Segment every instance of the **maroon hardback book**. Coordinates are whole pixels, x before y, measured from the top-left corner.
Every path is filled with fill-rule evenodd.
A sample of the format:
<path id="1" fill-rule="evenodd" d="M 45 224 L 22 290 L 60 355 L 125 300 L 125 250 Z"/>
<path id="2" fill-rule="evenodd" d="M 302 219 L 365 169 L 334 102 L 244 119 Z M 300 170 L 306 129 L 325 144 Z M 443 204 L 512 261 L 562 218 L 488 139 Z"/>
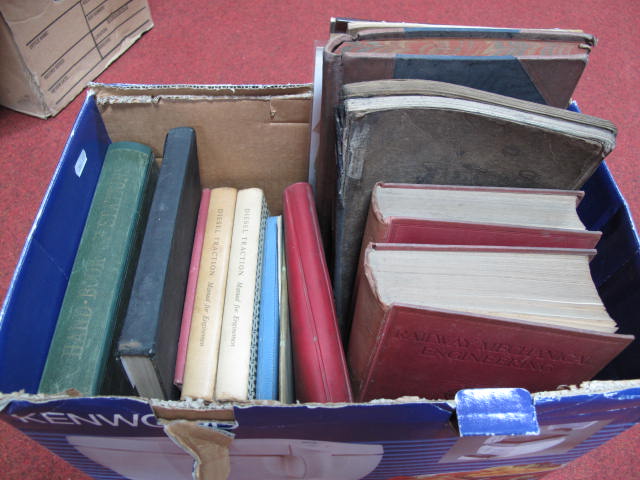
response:
<path id="1" fill-rule="evenodd" d="M 591 249 L 595 247 L 601 236 L 601 232 L 586 230 L 579 220 L 575 208 L 585 194 L 581 191 L 499 187 L 455 186 L 387 183 L 379 182 L 373 190 L 362 246 L 364 250 L 369 243 L 443 244 L 458 245 L 484 245 Z M 496 204 L 496 208 L 510 208 L 500 205 L 500 197 L 513 196 L 528 197 L 532 199 L 522 203 L 524 208 L 535 207 L 535 201 L 543 196 L 560 198 L 573 209 L 564 215 L 575 217 L 571 228 L 549 225 L 561 222 L 548 221 L 543 217 L 549 213 L 541 211 L 532 225 L 509 223 L 505 221 L 484 221 L 476 219 L 465 220 L 447 219 L 445 214 L 430 217 L 426 214 L 402 214 L 388 215 L 381 203 L 384 191 L 393 191 L 402 193 L 402 190 L 411 191 L 442 191 L 470 193 L 467 201 L 479 200 L 481 195 L 490 195 L 494 201 L 481 207 L 491 208 L 491 204 Z M 544 221 L 548 222 L 546 226 L 542 226 Z"/>
<path id="2" fill-rule="evenodd" d="M 360 281 L 348 351 L 348 360 L 356 402 L 404 396 L 418 396 L 433 399 L 451 399 L 460 388 L 519 387 L 534 391 L 555 390 L 558 386 L 577 384 L 592 378 L 633 340 L 633 336 L 591 331 L 576 328 L 549 326 L 525 320 L 399 303 L 388 304 L 381 300 L 378 282 L 366 258 Z M 401 250 L 466 249 L 464 247 L 375 244 L 369 247 L 367 254 L 376 249 Z M 585 255 L 588 251 L 571 250 L 577 255 Z M 559 249 L 538 249 L 553 252 L 564 253 Z M 491 251 L 491 247 L 465 247 L 483 249 Z M 497 251 L 509 249 L 503 246 L 492 250 Z M 533 252 L 537 249 L 520 249 L 524 252 Z"/>
<path id="3" fill-rule="evenodd" d="M 308 183 L 297 183 L 285 188 L 283 195 L 283 211 L 291 335 L 296 397 L 300 402 L 351 402 L 352 396 L 343 346 L 338 328 L 332 290 L 322 245 L 312 190 Z"/>
<path id="4" fill-rule="evenodd" d="M 374 243 L 457 245 L 483 245 L 504 246 L 594 249 L 601 236 L 601 231 L 587 231 L 580 221 L 575 208 L 584 196 L 584 192 L 573 190 L 538 189 L 522 188 L 408 184 L 378 182 L 374 187 L 364 233 L 356 278 L 353 291 L 357 290 L 357 284 L 362 277 L 361 272 L 364 252 L 369 244 Z M 446 220 L 446 211 L 430 217 L 426 208 L 414 215 L 410 213 L 400 214 L 401 207 L 387 208 L 385 199 L 398 194 L 402 195 L 404 191 L 442 191 L 475 193 L 492 195 L 492 201 L 483 203 L 481 210 L 485 210 L 493 204 L 502 210 L 510 208 L 501 204 L 500 197 L 507 195 L 528 196 L 529 200 L 521 203 L 527 208 L 543 196 L 560 198 L 565 206 L 572 209 L 561 216 L 564 222 L 571 224 L 572 228 L 540 226 L 542 218 L 550 214 L 542 208 L 533 216 L 540 217 L 537 222 L 539 226 L 481 221 L 476 218 L 471 220 Z M 469 202 L 479 198 L 465 195 L 454 200 L 458 203 L 462 199 Z M 517 212 L 510 212 L 506 215 L 490 216 L 494 218 L 507 218 L 517 216 Z M 557 218 L 545 222 L 561 224 Z"/>

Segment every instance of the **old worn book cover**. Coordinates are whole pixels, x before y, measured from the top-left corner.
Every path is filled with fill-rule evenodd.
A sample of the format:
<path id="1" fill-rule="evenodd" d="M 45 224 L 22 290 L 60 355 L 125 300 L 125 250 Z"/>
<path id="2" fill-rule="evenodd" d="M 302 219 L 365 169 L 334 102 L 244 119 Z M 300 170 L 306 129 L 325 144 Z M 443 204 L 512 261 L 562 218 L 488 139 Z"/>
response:
<path id="1" fill-rule="evenodd" d="M 121 371 L 114 361 L 112 344 L 118 333 L 125 312 L 156 175 L 156 167 L 151 149 L 144 145 L 131 142 L 120 142 L 109 145 L 78 250 L 39 387 L 39 393 L 57 393 L 73 388 L 85 395 L 132 393 L 123 387 Z"/>
<path id="2" fill-rule="evenodd" d="M 553 390 L 562 385 L 573 385 L 592 378 L 633 340 L 633 336 L 615 334 L 616 324 L 610 319 L 601 303 L 589 274 L 588 257 L 595 252 L 590 250 L 499 247 L 426 246 L 392 244 L 374 245 L 368 249 L 358 293 L 348 355 L 352 383 L 357 401 L 413 395 L 429 398 L 452 398 L 458 390 L 465 388 L 500 387 L 519 387 L 534 391 Z"/>
<path id="3" fill-rule="evenodd" d="M 603 119 L 455 85 L 421 80 L 383 80 L 352 85 L 344 89 L 345 98 L 339 114 L 338 177 L 334 224 L 334 245 L 333 280 L 339 317 L 344 325 L 351 292 L 372 188 L 377 181 L 407 183 L 579 190 L 614 146 L 616 130 L 614 125 Z"/>
<path id="4" fill-rule="evenodd" d="M 327 241 L 336 180 L 335 159 L 336 126 L 334 118 L 342 86 L 349 83 L 388 79 L 420 79 L 447 82 L 524 100 L 566 108 L 588 60 L 589 53 L 596 43 L 594 36 L 577 30 L 471 27 L 448 25 L 392 24 L 380 22 L 337 21 L 332 26 L 334 33 L 324 47 L 320 142 L 314 162 L 319 219 L 325 241 Z"/>
<path id="5" fill-rule="evenodd" d="M 153 398 L 173 398 L 178 394 L 173 383 L 182 312 L 198 211 L 201 196 L 195 131 L 187 126 L 169 130 L 165 140 L 162 164 L 150 211 L 123 329 L 118 342 L 118 353 L 130 381 L 141 396 Z"/>

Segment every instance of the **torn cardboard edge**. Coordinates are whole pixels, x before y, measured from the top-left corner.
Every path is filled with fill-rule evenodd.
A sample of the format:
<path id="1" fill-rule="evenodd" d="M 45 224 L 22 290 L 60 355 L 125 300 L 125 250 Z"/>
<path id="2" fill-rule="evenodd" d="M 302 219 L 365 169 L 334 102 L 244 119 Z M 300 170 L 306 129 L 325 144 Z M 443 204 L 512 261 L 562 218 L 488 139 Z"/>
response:
<path id="1" fill-rule="evenodd" d="M 87 95 L 95 95 L 97 104 L 118 103 L 134 103 L 139 100 L 155 102 L 162 98 L 171 98 L 188 100 L 222 98 L 234 99 L 247 97 L 257 99 L 268 99 L 278 96 L 286 98 L 312 98 L 311 84 L 294 84 L 260 85 L 249 84 L 243 85 L 230 85 L 222 84 L 200 85 L 179 84 L 167 85 L 117 84 L 107 84 L 95 82 L 90 82 L 87 86 Z"/>
<path id="2" fill-rule="evenodd" d="M 324 408 L 338 408 L 356 406 L 369 406 L 392 405 L 412 403 L 432 404 L 445 402 L 456 409 L 456 399 L 428 399 L 420 397 L 408 396 L 399 397 L 395 399 L 377 399 L 361 403 L 296 403 L 286 404 L 271 400 L 256 400 L 249 402 L 238 402 L 220 403 L 189 399 L 185 400 L 161 400 L 136 397 L 105 395 L 90 398 L 120 398 L 147 403 L 160 421 L 186 420 L 200 422 L 218 422 L 227 423 L 236 421 L 232 411 L 236 408 L 247 408 L 259 406 Z M 537 400 L 596 394 L 612 394 L 629 389 L 640 388 L 640 379 L 632 380 L 595 380 L 584 382 L 579 385 L 568 386 L 564 389 L 530 393 L 534 404 Z M 12 401 L 23 401 L 36 404 L 52 401 L 83 397 L 81 393 L 73 389 L 57 394 L 29 394 L 22 391 L 8 394 L 0 394 L 0 412 Z M 496 389 L 487 388 L 482 390 L 491 391 Z M 466 389 L 470 391 L 475 389 Z"/>
<path id="3" fill-rule="evenodd" d="M 228 478 L 231 470 L 229 449 L 234 437 L 215 429 L 202 426 L 188 420 L 176 420 L 165 426 L 165 432 L 170 439 L 194 458 L 194 471 L 196 479 Z"/>

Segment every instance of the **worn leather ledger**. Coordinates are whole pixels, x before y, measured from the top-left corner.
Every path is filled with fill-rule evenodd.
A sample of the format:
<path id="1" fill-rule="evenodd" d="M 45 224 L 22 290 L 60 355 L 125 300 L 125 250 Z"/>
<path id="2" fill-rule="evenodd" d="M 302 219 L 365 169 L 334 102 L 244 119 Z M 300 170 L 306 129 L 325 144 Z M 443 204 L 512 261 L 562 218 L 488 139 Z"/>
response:
<path id="1" fill-rule="evenodd" d="M 589 54 L 597 42 L 593 35 L 577 30 L 474 27 L 450 25 L 411 24 L 338 20 L 331 24 L 332 35 L 324 47 L 320 143 L 313 162 L 316 181 L 315 189 L 323 237 L 328 242 L 332 201 L 335 191 L 335 163 L 336 133 L 335 112 L 340 102 L 340 90 L 345 84 L 388 79 L 420 79 L 450 83 L 529 101 L 566 108 L 588 60 Z"/>

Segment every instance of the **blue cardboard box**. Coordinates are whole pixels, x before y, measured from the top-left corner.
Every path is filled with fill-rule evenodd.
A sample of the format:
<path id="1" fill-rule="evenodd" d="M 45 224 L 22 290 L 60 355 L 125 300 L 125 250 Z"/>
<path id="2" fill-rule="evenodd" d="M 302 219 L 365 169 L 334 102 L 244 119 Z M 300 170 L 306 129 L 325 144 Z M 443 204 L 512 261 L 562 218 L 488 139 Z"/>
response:
<path id="1" fill-rule="evenodd" d="M 206 405 L 196 402 L 169 402 L 150 399 L 115 397 L 83 398 L 73 391 L 45 397 L 34 395 L 105 151 L 110 142 L 127 139 L 149 144 L 160 159 L 164 136 L 169 128 L 188 125 L 196 128 L 203 185 L 262 186 L 274 215 L 280 212 L 282 189 L 291 183 L 307 179 L 312 97 L 311 85 L 237 87 L 96 85 L 91 87 L 27 240 L 0 316 L 0 417 L 89 475 L 102 479 L 189 478 L 273 479 L 290 478 L 364 479 L 437 478 L 456 472 L 475 472 L 481 478 L 533 479 L 541 477 L 598 446 L 640 421 L 640 379 L 640 346 L 637 341 L 605 369 L 598 380 L 552 392 L 528 392 L 517 388 L 461 390 L 455 399 L 435 400 L 412 398 L 374 401 L 366 404 L 284 405 L 274 402 L 234 405 Z M 624 331 L 640 337 L 637 314 L 640 309 L 640 274 L 638 238 L 626 204 L 606 166 L 602 165 L 585 187 L 579 213 L 586 227 L 604 232 L 591 271 L 605 305 Z"/>

